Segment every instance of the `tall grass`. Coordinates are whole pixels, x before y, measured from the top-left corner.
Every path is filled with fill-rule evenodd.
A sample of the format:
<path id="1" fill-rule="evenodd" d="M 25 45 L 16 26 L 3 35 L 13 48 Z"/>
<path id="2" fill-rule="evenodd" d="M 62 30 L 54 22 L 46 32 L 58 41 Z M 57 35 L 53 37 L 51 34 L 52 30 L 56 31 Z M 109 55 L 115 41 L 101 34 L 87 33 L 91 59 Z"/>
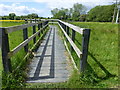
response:
<path id="1" fill-rule="evenodd" d="M 117 39 L 118 33 L 118 25 L 116 24 L 107 23 L 91 22 L 73 22 L 71 23 L 80 27 L 86 28 L 90 28 L 91 29 L 91 33 L 89 47 L 88 58 L 88 62 L 87 69 L 85 73 L 81 73 L 79 74 L 75 69 L 72 73 L 68 81 L 63 83 L 33 83 L 27 84 L 26 88 L 97 88 L 117 88 L 118 84 L 118 62 L 117 58 L 118 56 L 117 49 L 118 37 Z M 81 38 L 82 36 L 76 32 L 75 43 L 81 50 L 81 42 L 82 40 Z M 78 68 L 79 68 L 80 60 L 75 53 L 76 52 L 72 52 L 72 56 L 73 56 Z M 60 32 L 59 32 L 62 37 L 64 37 L 62 31 L 61 32 L 59 25 L 58 27 Z M 70 46 L 68 42 L 68 46 L 70 50 Z M 71 34 L 71 29 L 70 32 Z"/>
<path id="2" fill-rule="evenodd" d="M 100 84 L 100 87 L 115 86 L 113 85 L 117 86 L 118 84 L 118 53 L 118 24 L 107 23 L 91 22 L 83 22 L 85 23 L 79 22 L 73 22 L 72 24 L 76 25 L 83 28 L 89 28 L 91 29 L 91 33 L 89 46 L 88 57 L 88 70 L 91 70 L 87 72 L 92 72 L 92 73 L 94 76 L 96 81 L 100 83 L 98 83 L 98 88 Z M 77 32 L 76 39 L 75 43 L 77 44 L 78 48 L 80 44 L 81 46 L 80 37 Z M 73 55 L 74 59 L 79 61 L 80 60 L 76 58 L 76 55 Z"/>
<path id="3" fill-rule="evenodd" d="M 118 53 L 118 49 L 117 45 L 118 41 L 118 25 L 116 24 L 107 23 L 91 22 L 73 22 L 71 23 L 84 28 L 90 28 L 91 30 L 91 34 L 89 46 L 88 61 L 87 70 L 85 74 L 79 74 L 75 71 L 74 70 L 68 81 L 63 83 L 41 83 L 43 84 L 38 83 L 26 84 L 26 87 L 29 88 L 116 88 L 118 84 L 118 59 L 117 61 Z M 21 39 L 22 34 L 22 30 L 20 31 L 14 32 L 12 35 L 12 33 L 9 35 L 10 39 L 10 49 L 12 49 L 21 42 L 22 42 L 22 37 Z M 17 62 L 17 61 L 20 62 L 23 54 L 23 57 L 25 53 L 26 52 L 22 51 L 23 49 L 22 50 L 13 57 L 12 58 L 11 60 L 14 66 L 12 67 L 15 68 L 18 63 Z M 77 33 L 76 32 L 75 42 L 77 46 L 81 49 L 81 40 L 82 42 L 81 36 Z M 19 79 L 18 81 L 19 82 L 10 80 L 15 83 L 19 83 L 16 85 L 20 85 L 21 88 L 22 86 L 22 77 L 24 76 L 23 74 L 19 74 L 17 77 L 16 80 Z M 79 69 L 79 64 L 80 60 L 74 52 L 72 52 L 75 62 Z M 22 23 L 11 23 L 11 25 L 15 25 L 20 24 Z M 32 34 L 32 30 L 30 28 L 29 31 L 29 35 Z M 9 24 L 8 22 L 4 25 L 9 26 L 10 26 L 10 22 Z M 10 85 L 8 86 L 15 87 L 16 84 L 15 84 L 14 85 Z M 30 44 L 31 46 L 33 42 L 31 40 Z M 11 77 L 10 75 L 8 79 L 12 78 Z M 19 71 L 16 73 L 20 73 Z M 9 84 L 11 83 L 9 80 Z M 18 76 L 19 76 L 21 77 L 18 78 Z M 20 53 L 23 52 L 24 52 L 24 53 Z M 59 29 L 60 31 L 60 28 Z"/>
<path id="4" fill-rule="evenodd" d="M 17 70 L 13 72 L 15 73 L 13 73 L 9 75 L 4 75 L 3 73 L 3 78 L 6 80 L 3 80 L 3 86 L 4 88 L 8 87 L 12 87 L 16 88 L 14 87 L 19 87 L 23 86 L 23 82 L 25 81 L 26 73 L 26 72 L 22 70 L 27 68 L 24 66 L 26 65 L 21 65 L 24 67 L 17 68 L 19 69 L 16 69 L 18 66 L 22 61 L 23 63 L 23 58 L 25 57 L 26 53 L 24 50 L 24 48 L 22 48 L 22 49 L 13 56 L 12 56 L 11 60 L 12 70 L 16 70 L 15 69 Z M 17 45 L 18 46 L 22 41 L 23 43 L 23 30 L 19 30 L 14 32 L 13 32 L 9 34 L 9 42 L 10 50 L 14 49 Z M 18 25 L 24 24 L 26 22 L 2 22 L 2 27 L 6 27 Z M 32 35 L 33 31 L 32 27 L 29 27 L 28 30 L 28 37 L 30 37 Z M 28 46 L 30 50 L 33 46 L 33 41 L 34 40 L 30 41 L 28 45 Z M 38 31 L 37 25 L 36 27 L 36 31 Z M 37 35 L 36 39 L 38 40 L 39 38 Z M 4 78 L 8 77 L 7 78 L 7 79 Z M 25 64 L 24 62 L 23 64 Z"/>

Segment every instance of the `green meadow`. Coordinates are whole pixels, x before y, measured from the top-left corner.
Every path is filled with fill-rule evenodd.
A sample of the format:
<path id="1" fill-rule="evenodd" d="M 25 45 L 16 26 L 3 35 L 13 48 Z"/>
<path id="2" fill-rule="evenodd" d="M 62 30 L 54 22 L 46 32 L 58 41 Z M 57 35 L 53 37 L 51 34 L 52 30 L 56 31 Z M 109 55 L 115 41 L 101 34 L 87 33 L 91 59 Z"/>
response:
<path id="1" fill-rule="evenodd" d="M 118 61 L 117 56 L 118 58 L 118 26 L 119 25 L 110 23 L 94 22 L 73 22 L 71 23 L 82 28 L 89 28 L 91 29 L 91 33 L 89 46 L 88 55 L 88 59 L 87 70 L 83 73 L 78 74 L 76 70 L 74 70 L 71 74 L 71 75 L 68 81 L 63 83 L 44 83 L 38 84 L 40 83 L 35 83 L 27 84 L 26 88 L 117 88 L 118 86 Z M 76 33 L 75 42 L 75 43 L 81 50 L 82 41 L 82 37 L 80 34 Z M 77 56 L 74 51 L 72 51 L 72 55 L 78 68 L 80 67 L 80 60 Z M 62 38 L 66 40 L 59 26 L 58 27 L 60 32 L 59 32 Z M 67 43 L 69 49 L 70 49 L 70 45 L 71 44 Z M 70 30 L 70 38 L 71 36 L 71 28 Z"/>
<path id="2" fill-rule="evenodd" d="M 6 81 L 3 81 L 4 85 L 7 82 L 9 82 L 7 86 L 12 87 L 18 87 L 37 88 L 116 88 L 118 85 L 118 43 L 118 26 L 119 25 L 110 23 L 94 22 L 70 22 L 73 24 L 78 26 L 82 28 L 90 28 L 91 30 L 90 40 L 88 54 L 88 62 L 87 69 L 85 73 L 86 74 L 80 74 L 76 72 L 76 70 L 73 71 L 71 76 L 69 80 L 67 82 L 61 83 L 41 83 L 43 84 L 37 83 L 27 84 L 23 84 L 23 80 L 24 74 L 22 73 L 21 75 L 20 72 L 21 70 L 16 72 L 20 74 L 18 75 L 17 76 L 17 77 L 20 76 L 18 80 L 19 81 L 14 81 L 17 80 L 12 77 L 16 75 L 10 76 L 7 78 L 10 80 Z M 22 30 L 20 30 L 9 34 L 9 40 L 10 48 L 11 50 L 23 41 L 23 37 Z M 22 60 L 26 53 L 25 54 L 24 49 L 21 49 L 20 52 L 16 53 L 11 59 L 11 61 L 13 69 L 15 69 L 17 66 Z M 81 41 L 82 41 L 81 37 L 82 37 L 80 34 L 76 33 L 75 42 L 77 46 L 81 49 L 81 45 L 82 45 Z M 6 27 L 16 25 L 20 25 L 24 23 L 22 21 L 21 23 L 15 22 L 3 22 L 2 25 L 2 27 Z M 79 68 L 80 59 L 77 56 L 73 50 L 72 55 L 73 57 L 78 68 Z M 30 27 L 28 31 L 28 33 L 29 37 L 32 33 L 32 28 Z M 32 47 L 33 43 L 33 41 L 32 41 L 29 43 L 29 47 Z M 60 27 L 59 29 L 62 37 L 63 37 Z M 0 72 L 1 70 L 2 66 L 0 64 Z M 12 82 L 14 85 L 9 84 Z M 70 48 L 69 42 L 68 45 Z"/>
<path id="3" fill-rule="evenodd" d="M 90 28 L 91 30 L 90 40 L 88 54 L 88 66 L 87 64 L 88 69 L 87 73 L 91 73 L 91 75 L 86 77 L 89 79 L 91 79 L 91 83 L 94 83 L 94 87 L 117 87 L 118 83 L 118 24 L 107 23 L 101 22 L 73 22 L 71 23 L 82 28 Z M 81 36 L 77 33 L 76 35 L 76 39 L 75 42 L 76 44 L 80 49 L 81 45 L 81 41 L 79 37 Z M 78 64 L 79 62 L 79 58 L 78 60 L 76 56 L 73 52 L 73 56 L 77 63 Z"/>
<path id="4" fill-rule="evenodd" d="M 26 62 L 27 61 L 23 60 L 26 54 L 27 54 L 24 50 L 24 48 L 23 48 L 13 56 L 12 55 L 11 60 L 12 70 L 15 70 L 14 73 L 11 74 L 7 76 L 3 74 L 3 78 L 7 78 L 5 77 L 9 78 L 2 81 L 3 85 L 4 88 L 9 87 L 22 87 L 23 85 L 24 80 L 25 82 L 26 72 L 22 70 L 24 69 L 25 70 L 26 68 L 24 64 L 26 64 Z M 23 43 L 23 30 L 19 30 L 14 32 L 13 32 L 9 34 L 9 42 L 10 50 L 14 49 L 17 45 L 18 46 L 22 41 Z M 2 22 L 2 25 L 0 27 L 8 27 L 12 26 L 21 25 L 25 23 L 26 22 Z M 33 28 L 31 27 L 29 27 L 28 30 L 28 37 L 29 37 L 31 36 L 33 32 Z M 34 43 L 33 45 L 33 40 L 31 40 L 28 45 L 29 49 L 29 50 L 33 47 Z M 1 64 L 0 71 L 2 71 L 2 66 Z M 17 68 L 20 64 L 22 67 Z M 37 35 L 36 39 L 38 40 L 39 38 Z M 36 27 L 36 32 L 38 29 L 36 25 Z M 22 66 L 21 64 L 22 62 Z"/>

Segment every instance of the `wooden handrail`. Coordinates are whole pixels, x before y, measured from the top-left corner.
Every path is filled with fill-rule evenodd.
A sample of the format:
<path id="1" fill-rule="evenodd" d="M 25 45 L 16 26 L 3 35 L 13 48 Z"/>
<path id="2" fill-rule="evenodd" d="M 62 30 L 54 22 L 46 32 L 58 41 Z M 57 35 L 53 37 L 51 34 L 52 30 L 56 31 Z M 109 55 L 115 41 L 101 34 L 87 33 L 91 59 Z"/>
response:
<path id="1" fill-rule="evenodd" d="M 8 53 L 8 58 L 12 57 L 12 56 L 20 50 L 22 49 L 20 48 L 22 48 L 27 44 L 35 37 L 42 31 L 40 30 L 42 30 L 48 26 L 48 24 L 46 25 L 41 29 L 31 36 L 20 44 Z"/>
<path id="2" fill-rule="evenodd" d="M 30 23 L 17 26 L 7 27 L 0 27 L 0 29 L 2 33 L 2 59 L 3 63 L 4 71 L 7 73 L 12 71 L 11 67 L 12 65 L 11 66 L 11 62 L 10 58 L 16 53 L 24 47 L 25 52 L 28 52 L 28 44 L 32 39 L 35 45 L 36 41 L 36 36 L 38 35 L 40 38 L 40 32 L 43 32 L 43 28 L 44 30 L 48 25 L 48 21 L 43 21 L 45 22 L 40 23 L 42 22 L 32 23 Z M 14 31 L 18 31 L 19 30 L 23 30 L 23 42 L 21 43 L 12 50 L 10 52 L 9 43 L 9 39 L 8 34 L 14 32 Z M 33 33 L 29 38 L 28 35 L 28 30 L 27 28 L 32 26 L 33 28 Z M 38 25 L 38 30 L 36 33 L 36 25 Z"/>
<path id="3" fill-rule="evenodd" d="M 72 40 L 67 34 L 64 30 L 59 23 L 58 24 L 62 30 L 67 39 L 75 51 L 78 57 L 80 58 L 82 54 L 82 53 Z"/>
<path id="4" fill-rule="evenodd" d="M 5 32 L 8 34 L 13 32 L 16 31 L 21 30 L 28 27 L 33 26 L 37 24 L 40 24 L 38 23 L 28 23 L 30 24 L 26 24 L 14 26 L 8 27 L 3 27 L 5 28 Z"/>
<path id="5" fill-rule="evenodd" d="M 64 36 L 67 40 L 67 42 L 68 40 L 71 46 L 71 52 L 74 50 L 77 55 L 80 59 L 80 70 L 81 72 L 85 71 L 87 63 L 88 49 L 89 44 L 90 32 L 91 30 L 90 29 L 82 28 L 79 27 L 63 21 L 56 19 L 55 20 L 53 19 L 48 20 L 52 22 L 50 23 L 57 23 L 60 27 L 64 35 Z M 82 35 L 82 49 L 80 52 L 80 49 L 76 46 L 75 42 L 75 38 L 76 32 L 77 32 Z M 72 36 L 70 39 L 69 32 L 69 28 L 71 28 L 72 32 Z"/>
<path id="6" fill-rule="evenodd" d="M 83 34 L 83 30 L 86 28 L 81 28 L 77 26 L 71 24 L 60 20 L 57 20 L 60 22 L 72 29 L 77 32 L 81 34 Z"/>

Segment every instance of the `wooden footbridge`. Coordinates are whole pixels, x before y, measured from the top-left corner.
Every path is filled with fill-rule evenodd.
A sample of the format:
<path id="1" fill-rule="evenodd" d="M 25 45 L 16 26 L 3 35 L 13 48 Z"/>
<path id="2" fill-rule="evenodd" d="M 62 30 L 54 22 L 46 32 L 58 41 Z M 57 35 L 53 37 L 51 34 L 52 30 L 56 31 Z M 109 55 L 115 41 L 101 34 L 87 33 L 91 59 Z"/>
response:
<path id="1" fill-rule="evenodd" d="M 63 82 L 68 80 L 70 75 L 70 65 L 68 65 L 69 59 L 67 53 L 68 52 L 75 69 L 77 69 L 78 70 L 70 52 L 74 50 L 79 58 L 80 62 L 80 70 L 82 73 L 85 69 L 87 61 L 87 56 L 88 48 L 90 33 L 90 29 L 81 28 L 63 21 L 55 19 L 51 19 L 49 20 L 42 20 L 42 22 L 39 22 L 39 20 L 27 20 L 27 22 L 31 21 L 30 22 L 22 25 L 9 27 L 0 28 L 0 33 L 2 33 L 1 37 L 2 36 L 0 41 L 2 42 L 2 59 L 4 71 L 7 73 L 9 72 L 11 73 L 15 70 L 12 70 L 11 63 L 11 57 L 15 55 L 20 50 L 24 47 L 25 52 L 28 52 L 24 59 L 27 60 L 25 59 L 29 60 L 29 58 L 31 55 L 33 56 L 31 61 L 29 65 L 28 66 L 29 68 L 27 81 L 25 81 L 29 83 L 36 82 Z M 9 45 L 9 39 L 8 34 L 18 30 L 23 30 L 23 40 L 25 40 L 12 50 L 10 50 Z M 75 37 L 76 33 L 78 33 L 82 35 L 82 50 L 81 50 L 76 46 L 75 41 Z M 28 37 L 28 27 L 33 27 L 33 35 L 29 37 Z M 62 32 L 65 39 L 62 39 L 59 34 L 59 28 L 54 24 L 58 24 Z M 31 40 L 33 40 L 34 44 L 33 48 L 32 49 L 28 49 L 28 45 Z M 71 46 L 70 51 L 67 45 L 68 42 Z M 20 68 L 20 66 L 22 66 L 21 62 L 16 68 Z M 40 39 L 36 40 L 36 36 L 37 36 L 41 37 Z M 49 30 L 46 30 L 47 27 L 49 27 Z M 71 29 L 71 33 L 70 31 Z M 42 37 L 41 36 L 42 33 Z"/>

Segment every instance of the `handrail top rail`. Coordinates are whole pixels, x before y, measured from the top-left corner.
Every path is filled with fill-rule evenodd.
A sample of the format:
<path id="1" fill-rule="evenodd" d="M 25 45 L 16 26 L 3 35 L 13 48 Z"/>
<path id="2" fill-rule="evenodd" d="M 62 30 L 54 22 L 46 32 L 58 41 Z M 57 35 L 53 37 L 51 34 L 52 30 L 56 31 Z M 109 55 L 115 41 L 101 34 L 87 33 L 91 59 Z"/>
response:
<path id="1" fill-rule="evenodd" d="M 85 28 L 81 28 L 72 24 L 59 20 L 58 21 L 64 24 L 77 32 L 81 34 L 83 34 L 83 30 L 85 30 Z"/>
<path id="2" fill-rule="evenodd" d="M 27 28 L 28 27 L 40 24 L 41 23 L 43 22 L 37 22 L 35 23 L 30 23 L 19 25 L 7 27 L 0 27 L 0 28 L 5 29 L 5 31 L 7 34 L 12 32 L 15 31 Z"/>
<path id="3" fill-rule="evenodd" d="M 64 24 L 75 31 L 81 34 L 83 34 L 83 31 L 87 28 L 81 28 L 72 24 L 71 24 L 67 22 L 61 21 L 63 20 L 55 19 L 49 19 L 47 20 L 58 21 Z"/>

